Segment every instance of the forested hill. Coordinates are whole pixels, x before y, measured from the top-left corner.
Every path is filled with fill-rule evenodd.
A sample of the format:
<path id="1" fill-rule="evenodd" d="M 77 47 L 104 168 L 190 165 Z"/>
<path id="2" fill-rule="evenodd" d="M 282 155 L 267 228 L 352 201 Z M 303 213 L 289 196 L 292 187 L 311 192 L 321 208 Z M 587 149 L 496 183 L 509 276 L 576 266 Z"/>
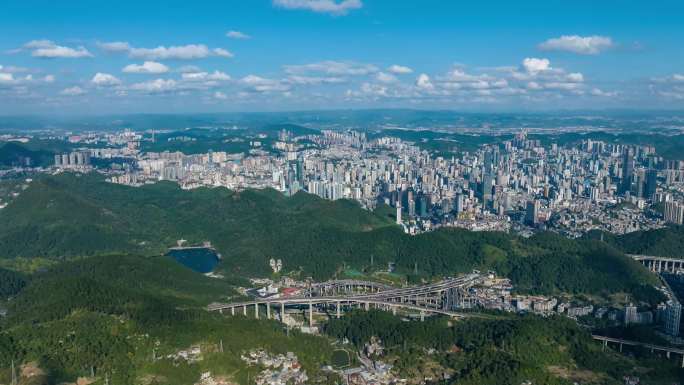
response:
<path id="1" fill-rule="evenodd" d="M 398 273 L 411 275 L 417 266 L 418 277 L 444 276 L 478 269 L 493 270 L 512 279 L 520 291 L 548 293 L 560 291 L 593 293 L 640 290 L 642 284 L 654 283 L 653 278 L 642 267 L 608 244 L 594 240 L 569 240 L 553 234 L 543 234 L 527 239 L 500 233 L 445 229 L 417 236 L 406 235 L 391 220 L 386 209 L 370 212 L 347 200 L 329 202 L 302 192 L 289 199 L 272 190 L 234 192 L 223 188 L 204 188 L 186 191 L 171 183 L 162 183 L 136 188 L 106 183 L 100 176 L 65 174 L 38 178 L 7 207 L 0 212 L 0 257 L 39 257 L 57 258 L 93 255 L 120 254 L 161 255 L 180 238 L 196 244 L 209 239 L 223 257 L 219 270 L 240 275 L 269 275 L 268 258 L 282 258 L 286 271 L 301 271 L 302 275 L 322 279 L 330 278 L 341 271 L 343 267 L 372 271 L 386 268 L 388 262 L 396 262 Z"/>
<path id="2" fill-rule="evenodd" d="M 603 240 L 626 253 L 631 254 L 652 255 L 659 256 L 684 258 L 684 226 L 670 226 L 665 228 L 646 231 L 638 231 L 627 234 L 617 236 L 607 233 L 603 233 Z M 594 232 L 587 235 L 587 239 L 601 239 L 601 232 Z"/>

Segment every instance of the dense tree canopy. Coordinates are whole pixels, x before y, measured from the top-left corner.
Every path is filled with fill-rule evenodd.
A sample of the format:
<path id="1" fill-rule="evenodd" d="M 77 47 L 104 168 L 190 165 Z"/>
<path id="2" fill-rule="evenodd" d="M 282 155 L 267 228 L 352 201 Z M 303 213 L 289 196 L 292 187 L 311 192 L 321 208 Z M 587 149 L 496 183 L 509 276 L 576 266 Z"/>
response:
<path id="1" fill-rule="evenodd" d="M 394 225 L 383 208 L 370 212 L 362 209 L 354 202 L 343 200 L 332 202 L 304 193 L 288 198 L 272 190 L 234 192 L 223 188 L 204 188 L 186 191 L 171 183 L 162 183 L 136 188 L 105 183 L 98 175 L 64 175 L 40 178 L 0 213 L 0 257 L 47 257 L 57 259 L 92 255 L 125 254 L 161 255 L 180 238 L 195 244 L 210 240 L 224 258 L 218 269 L 233 275 L 269 275 L 268 259 L 282 258 L 286 271 L 301 271 L 302 275 L 322 279 L 333 277 L 346 267 L 367 271 L 384 269 L 390 261 L 396 264 L 399 274 L 410 274 L 417 268 L 419 277 L 429 278 L 478 270 L 496 270 L 499 274 L 510 277 L 519 290 L 538 293 L 567 292 L 597 293 L 635 290 L 655 281 L 643 268 L 606 243 L 593 240 L 570 240 L 547 232 L 528 239 L 502 233 L 444 229 L 416 236 L 407 235 Z"/>

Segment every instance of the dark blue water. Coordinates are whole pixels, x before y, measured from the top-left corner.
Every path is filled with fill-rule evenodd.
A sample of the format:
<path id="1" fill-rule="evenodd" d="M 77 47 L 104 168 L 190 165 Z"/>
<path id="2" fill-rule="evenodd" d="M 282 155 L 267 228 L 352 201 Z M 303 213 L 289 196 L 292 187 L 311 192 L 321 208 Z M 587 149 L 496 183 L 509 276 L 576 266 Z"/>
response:
<path id="1" fill-rule="evenodd" d="M 218 263 L 219 261 L 218 255 L 211 249 L 207 248 L 194 248 L 192 249 L 180 249 L 170 250 L 167 255 L 175 259 L 176 261 L 193 270 L 200 273 L 207 273 L 212 271 Z"/>

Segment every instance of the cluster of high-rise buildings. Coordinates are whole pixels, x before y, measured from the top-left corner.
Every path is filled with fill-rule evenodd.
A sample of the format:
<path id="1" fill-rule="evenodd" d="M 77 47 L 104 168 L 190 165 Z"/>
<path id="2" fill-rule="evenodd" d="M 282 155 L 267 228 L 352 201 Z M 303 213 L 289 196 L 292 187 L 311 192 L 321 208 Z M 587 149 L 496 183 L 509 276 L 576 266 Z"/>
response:
<path id="1" fill-rule="evenodd" d="M 70 152 L 61 154 L 56 154 L 54 157 L 54 163 L 55 167 L 65 169 L 81 169 L 79 170 L 88 169 L 91 165 L 91 151 L 74 151 Z"/>
<path id="2" fill-rule="evenodd" d="M 204 186 L 223 186 L 234 189 L 251 188 L 274 188 L 290 196 L 302 190 L 326 199 L 351 199 L 370 209 L 384 203 L 395 208 L 397 220 L 411 232 L 421 232 L 441 226 L 456 226 L 479 230 L 504 230 L 537 227 L 556 229 L 570 235 L 577 236 L 593 228 L 620 233 L 663 226 L 664 220 L 681 223 L 681 203 L 684 181 L 684 162 L 667 161 L 656 155 L 654 147 L 585 140 L 577 145 L 565 146 L 529 138 L 524 130 L 511 139 L 483 146 L 478 150 L 451 156 L 436 156 L 416 144 L 392 137 L 372 136 L 354 131 L 325 131 L 315 135 L 295 136 L 283 130 L 268 150 L 259 140 L 246 155 L 218 152 L 190 155 L 179 153 L 138 153 L 135 166 L 111 174 L 113 183 L 140 184 L 158 180 L 175 180 L 185 188 Z M 658 204 L 665 205 L 665 215 L 653 216 L 650 209 Z"/>

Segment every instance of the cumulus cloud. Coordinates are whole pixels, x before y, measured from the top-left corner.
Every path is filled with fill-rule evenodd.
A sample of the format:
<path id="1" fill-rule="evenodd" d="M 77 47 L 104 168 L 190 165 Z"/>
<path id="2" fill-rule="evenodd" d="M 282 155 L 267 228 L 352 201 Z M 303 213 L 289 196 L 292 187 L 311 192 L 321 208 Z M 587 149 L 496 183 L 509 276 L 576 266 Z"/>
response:
<path id="1" fill-rule="evenodd" d="M 110 52 L 128 53 L 129 57 L 148 60 L 158 60 L 175 59 L 182 60 L 203 59 L 211 56 L 226 57 L 233 57 L 233 54 L 227 50 L 222 48 L 215 48 L 211 49 L 203 44 L 192 44 L 181 46 L 159 46 L 155 48 L 147 48 L 133 47 L 127 42 L 106 42 L 97 44 L 103 50 Z"/>
<path id="2" fill-rule="evenodd" d="M 218 71 L 214 71 L 213 73 L 203 72 L 188 72 L 182 74 L 182 79 L 186 81 L 196 82 L 205 81 L 228 81 L 232 78 L 230 76 L 222 72 Z"/>
<path id="3" fill-rule="evenodd" d="M 115 42 L 100 42 L 96 44 L 103 50 L 110 52 L 125 52 L 130 51 L 131 47 L 128 42 L 124 42 L 119 41 Z"/>
<path id="4" fill-rule="evenodd" d="M 28 74 L 23 76 L 17 76 L 18 73 L 30 71 L 25 68 L 11 66 L 7 67 L 0 65 L 0 85 L 15 87 L 15 90 L 22 89 L 26 89 L 26 84 L 39 82 L 48 83 L 53 83 L 55 79 L 54 75 L 49 74 L 37 79 L 36 80 L 32 74 Z"/>
<path id="5" fill-rule="evenodd" d="M 234 56 L 232 53 L 225 49 L 221 48 L 216 48 L 214 49 L 213 50 L 213 54 L 216 56 L 224 57 L 228 58 L 232 58 Z"/>
<path id="6" fill-rule="evenodd" d="M 378 72 L 376 76 L 376 80 L 382 83 L 393 83 L 398 81 L 397 77 L 391 74 L 383 72 Z"/>
<path id="7" fill-rule="evenodd" d="M 292 9 L 307 10 L 319 13 L 326 13 L 336 15 L 346 15 L 349 11 L 362 8 L 363 4 L 361 0 L 280 0 L 273 0 L 274 6 L 280 7 L 286 9 Z"/>
<path id="8" fill-rule="evenodd" d="M 193 65 L 186 65 L 181 67 L 178 70 L 178 72 L 182 73 L 201 72 L 203 71 L 200 68 L 200 67 Z"/>
<path id="9" fill-rule="evenodd" d="M 570 73 L 566 76 L 566 80 L 569 82 L 580 83 L 584 81 L 584 79 L 583 74 L 579 73 Z"/>
<path id="10" fill-rule="evenodd" d="M 14 83 L 15 81 L 14 75 L 10 73 L 2 72 L 0 72 L 0 84 L 7 84 Z M 1 67 L 0 69 L 1 71 Z"/>
<path id="11" fill-rule="evenodd" d="M 346 79 L 339 77 L 330 77 L 310 76 L 306 76 L 292 75 L 287 78 L 288 82 L 292 84 L 303 85 L 309 85 L 332 84 L 337 84 L 346 82 Z"/>
<path id="12" fill-rule="evenodd" d="M 31 56 L 39 58 L 46 58 L 50 59 L 57 58 L 77 58 L 94 57 L 85 47 L 81 46 L 75 48 L 58 45 L 50 40 L 32 40 L 23 45 L 23 49 L 31 51 Z"/>
<path id="13" fill-rule="evenodd" d="M 684 74 L 675 74 L 665 77 L 660 77 L 652 78 L 651 81 L 657 83 L 684 83 Z"/>
<path id="14" fill-rule="evenodd" d="M 289 91 L 290 87 L 286 84 L 284 84 L 278 80 L 260 77 L 260 76 L 250 74 L 241 79 L 241 83 L 245 85 L 250 90 L 256 92 L 264 93 L 281 91 L 282 92 Z"/>
<path id="15" fill-rule="evenodd" d="M 136 83 L 130 86 L 130 90 L 140 91 L 150 93 L 160 93 L 169 92 L 175 90 L 177 86 L 177 82 L 172 79 L 162 79 L 157 79 L 139 83 Z"/>
<path id="16" fill-rule="evenodd" d="M 523 67 L 528 73 L 535 74 L 544 71 L 550 70 L 551 68 L 549 59 L 543 58 L 542 59 L 536 58 L 525 58 L 523 61 Z"/>
<path id="17" fill-rule="evenodd" d="M 288 65 L 284 66 L 285 72 L 290 74 L 317 73 L 323 73 L 333 75 L 356 76 L 362 76 L 377 72 L 378 68 L 374 65 L 361 63 L 332 61 L 324 61 L 320 62 L 301 65 Z"/>
<path id="18" fill-rule="evenodd" d="M 91 83 L 97 86 L 111 86 L 120 85 L 121 81 L 117 78 L 110 74 L 97 72 L 91 80 Z"/>
<path id="19" fill-rule="evenodd" d="M 684 75 L 680 74 L 674 74 L 669 76 L 656 78 L 651 79 L 650 91 L 668 100 L 684 100 Z"/>
<path id="20" fill-rule="evenodd" d="M 413 69 L 410 68 L 406 66 L 396 65 L 397 64 L 390 66 L 387 70 L 392 73 L 397 74 L 409 74 L 413 72 Z"/>
<path id="21" fill-rule="evenodd" d="M 76 96 L 83 95 L 87 92 L 78 86 L 68 88 L 64 89 L 60 92 L 61 95 L 68 96 Z"/>
<path id="22" fill-rule="evenodd" d="M 132 64 L 128 65 L 122 69 L 122 72 L 129 73 L 138 73 L 159 74 L 168 72 L 169 68 L 165 65 L 161 63 L 152 61 L 145 61 L 142 65 L 136 64 Z"/>
<path id="23" fill-rule="evenodd" d="M 179 46 L 173 46 L 167 47 L 163 46 L 159 46 L 155 48 L 131 48 L 129 52 L 130 57 L 152 60 L 177 59 L 181 60 L 202 59 L 213 55 L 218 56 L 233 56 L 228 51 L 218 48 L 211 51 L 206 45 L 200 44 L 189 44 L 191 45 Z"/>
<path id="24" fill-rule="evenodd" d="M 416 87 L 422 90 L 433 90 L 434 86 L 430 78 L 427 74 L 423 73 L 418 76 L 418 77 L 416 81 Z"/>
<path id="25" fill-rule="evenodd" d="M 605 91 L 598 88 L 593 88 L 590 92 L 590 94 L 594 96 L 605 97 L 613 97 L 618 95 L 618 93 L 614 91 L 610 92 Z"/>
<path id="26" fill-rule="evenodd" d="M 251 37 L 251 36 L 240 31 L 231 30 L 226 33 L 226 36 L 233 39 L 243 40 L 252 38 Z"/>
<path id="27" fill-rule="evenodd" d="M 558 38 L 549 39 L 538 45 L 541 50 L 552 51 L 563 51 L 586 55 L 595 55 L 614 46 L 613 40 L 609 37 L 596 35 L 583 37 L 576 35 L 565 35 Z"/>
<path id="28" fill-rule="evenodd" d="M 222 92 L 218 91 L 216 91 L 213 96 L 214 96 L 215 99 L 224 100 L 228 98 L 226 94 Z"/>

